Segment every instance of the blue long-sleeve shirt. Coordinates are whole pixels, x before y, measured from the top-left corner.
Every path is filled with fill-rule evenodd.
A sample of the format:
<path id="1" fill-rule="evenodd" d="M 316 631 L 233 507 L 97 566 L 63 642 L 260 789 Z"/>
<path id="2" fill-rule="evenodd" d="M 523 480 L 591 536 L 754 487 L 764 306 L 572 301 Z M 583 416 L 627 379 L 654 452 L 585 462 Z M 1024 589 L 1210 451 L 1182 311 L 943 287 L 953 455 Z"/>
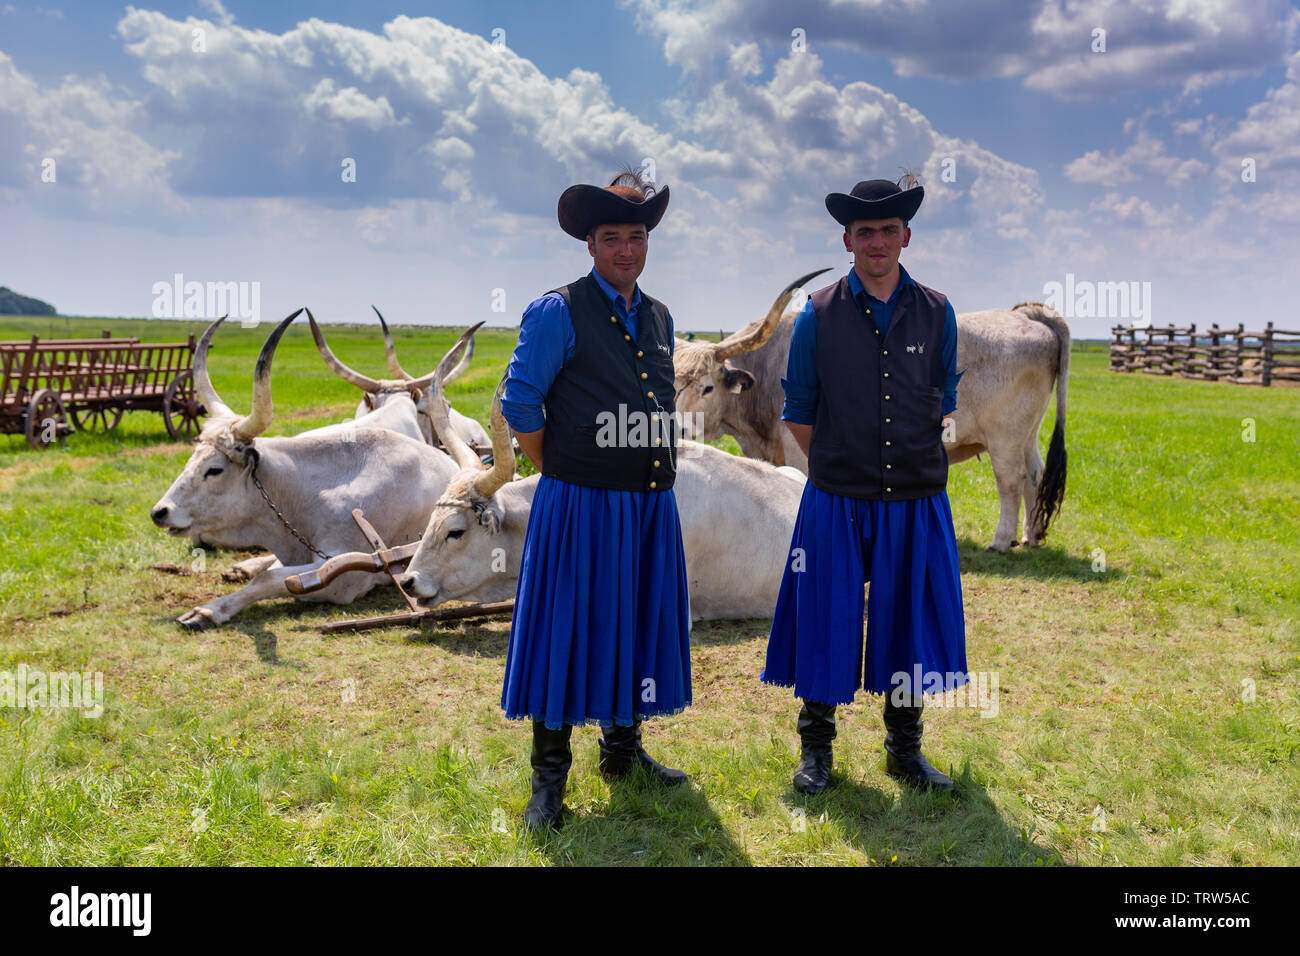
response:
<path id="1" fill-rule="evenodd" d="M 572 358 L 576 350 L 576 340 L 570 310 L 559 293 L 550 292 L 529 304 L 521 319 L 519 339 L 509 364 L 501 401 L 502 413 L 513 430 L 525 433 L 534 432 L 545 427 L 544 400 L 563 365 Z M 616 311 L 634 340 L 638 338 L 636 315 L 642 298 L 638 284 L 629 303 L 594 268 L 590 274 L 613 304 Z"/>
<path id="2" fill-rule="evenodd" d="M 818 393 L 816 369 L 817 326 L 811 297 L 796 319 L 792 335 L 786 375 L 782 380 L 785 397 L 782 419 L 801 424 L 813 425 Z M 944 327 L 942 357 L 946 373 L 942 414 L 947 415 L 956 408 L 956 390 L 962 374 L 956 371 L 957 330 L 954 309 L 949 301 Z M 900 263 L 900 281 L 887 301 L 883 302 L 866 293 L 871 303 L 871 314 L 882 335 L 886 334 L 901 290 L 904 285 L 916 286 L 914 281 Z M 848 276 L 851 294 L 856 298 L 865 291 L 855 269 L 850 269 Z"/>

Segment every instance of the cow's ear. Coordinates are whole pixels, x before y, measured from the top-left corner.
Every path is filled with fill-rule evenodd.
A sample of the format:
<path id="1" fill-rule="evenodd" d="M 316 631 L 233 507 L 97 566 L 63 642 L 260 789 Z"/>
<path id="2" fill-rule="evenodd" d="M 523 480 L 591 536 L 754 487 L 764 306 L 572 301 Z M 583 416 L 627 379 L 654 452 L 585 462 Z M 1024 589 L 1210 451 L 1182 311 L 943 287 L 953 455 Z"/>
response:
<path id="1" fill-rule="evenodd" d="M 756 381 L 753 375 L 746 370 L 734 368 L 727 366 L 724 370 L 724 385 L 731 393 L 739 393 L 754 387 Z"/>
<path id="2" fill-rule="evenodd" d="M 363 400 L 367 408 L 371 410 L 375 409 L 375 400 L 373 395 L 366 391 L 363 395 Z"/>
<path id="3" fill-rule="evenodd" d="M 482 508 L 478 515 L 479 523 L 492 535 L 499 534 L 503 518 L 503 514 L 495 502 L 489 501 Z"/>

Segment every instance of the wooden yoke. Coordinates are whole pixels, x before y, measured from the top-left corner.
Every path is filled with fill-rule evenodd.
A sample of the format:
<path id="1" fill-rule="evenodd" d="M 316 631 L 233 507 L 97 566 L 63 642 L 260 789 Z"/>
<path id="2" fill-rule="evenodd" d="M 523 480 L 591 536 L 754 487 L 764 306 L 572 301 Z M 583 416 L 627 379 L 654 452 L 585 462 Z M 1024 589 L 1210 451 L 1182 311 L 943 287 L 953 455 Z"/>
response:
<path id="1" fill-rule="evenodd" d="M 424 622 L 469 619 L 512 614 L 514 600 L 449 608 L 422 608 L 401 586 L 397 576 L 420 547 L 420 541 L 389 548 L 373 526 L 369 523 L 361 509 L 354 509 L 352 515 L 363 535 L 375 549 L 374 553 L 351 552 L 330 557 L 314 570 L 287 577 L 284 584 L 290 593 L 300 595 L 321 589 L 343 574 L 352 571 L 387 572 L 411 610 L 407 612 L 371 618 L 345 620 L 322 625 L 319 629 L 325 633 L 362 630 L 401 625 L 419 625 Z"/>
<path id="2" fill-rule="evenodd" d="M 420 612 L 420 606 L 401 585 L 397 576 L 418 549 L 419 541 L 389 549 L 376 529 L 369 523 L 361 509 L 354 509 L 351 514 L 362 534 L 375 550 L 371 553 L 350 552 L 328 558 L 317 569 L 285 578 L 287 591 L 296 595 L 310 593 L 326 586 L 342 574 L 353 571 L 387 572 L 412 612 Z"/>

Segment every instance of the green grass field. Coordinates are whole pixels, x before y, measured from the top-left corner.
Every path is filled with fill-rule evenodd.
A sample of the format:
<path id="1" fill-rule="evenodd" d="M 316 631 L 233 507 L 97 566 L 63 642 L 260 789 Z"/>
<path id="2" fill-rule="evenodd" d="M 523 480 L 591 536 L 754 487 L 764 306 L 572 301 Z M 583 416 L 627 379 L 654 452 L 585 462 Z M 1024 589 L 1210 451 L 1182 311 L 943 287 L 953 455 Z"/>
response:
<path id="1" fill-rule="evenodd" d="M 988 457 L 952 467 L 949 485 L 962 564 L 969 668 L 999 675 L 997 716 L 966 707 L 926 707 L 925 753 L 959 782 L 958 797 L 911 794 L 884 773 L 879 698 L 841 708 L 834 786 L 814 799 L 797 795 L 790 781 L 799 748 L 791 693 L 760 684 L 768 621 L 698 624 L 693 633 L 694 704 L 683 715 L 646 724 L 647 748 L 693 778 L 677 793 L 634 782 L 609 786 L 596 772 L 596 731 L 577 729 L 567 802 L 574 815 L 560 835 L 536 839 L 517 823 L 529 795 L 528 726 L 504 720 L 498 705 L 509 624 L 500 622 L 322 637 L 320 623 L 397 609 L 391 588 L 344 609 L 282 600 L 256 606 L 217 630 L 190 634 L 172 622 L 182 611 L 233 588 L 220 574 L 244 554 L 218 553 L 193 571 L 189 545 L 153 528 L 147 512 L 187 460 L 187 446 L 169 442 L 158 414 L 133 413 L 110 435 L 73 434 L 61 450 L 31 452 L 20 436 L 0 436 L 0 670 L 102 671 L 106 711 L 98 720 L 71 710 L 0 708 L 0 864 L 864 864 L 1297 865 L 1300 855 L 1300 392 L 1110 373 L 1104 347 L 1079 347 L 1073 355 L 1067 435 L 1071 466 L 1064 508 L 1043 549 L 988 553 L 998 508 Z M 275 360 L 276 434 L 288 434 L 350 416 L 359 394 L 324 368 L 302 324 L 289 330 Z M 222 328 L 211 360 L 216 387 L 235 411 L 247 411 L 253 360 L 270 325 Z M 152 340 L 180 340 L 199 323 L 0 318 L 0 339 L 97 334 L 102 327 Z M 513 330 L 481 332 L 473 369 L 449 390 L 453 404 L 481 420 L 514 342 Z M 327 328 L 334 351 L 356 369 L 379 376 L 384 358 L 377 329 Z M 398 330 L 399 355 L 411 373 L 431 370 L 458 330 Z M 151 564 L 179 565 L 180 575 L 149 570 Z"/>

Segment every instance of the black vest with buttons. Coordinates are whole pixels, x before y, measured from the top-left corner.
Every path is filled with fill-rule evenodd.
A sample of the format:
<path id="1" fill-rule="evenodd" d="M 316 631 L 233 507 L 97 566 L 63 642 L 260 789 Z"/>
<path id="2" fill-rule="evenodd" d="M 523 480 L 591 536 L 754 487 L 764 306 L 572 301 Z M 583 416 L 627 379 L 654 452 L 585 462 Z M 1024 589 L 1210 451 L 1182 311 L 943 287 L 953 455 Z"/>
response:
<path id="1" fill-rule="evenodd" d="M 809 481 L 820 490 L 860 499 L 905 500 L 935 495 L 946 488 L 948 460 L 942 441 L 942 403 L 946 372 L 942 357 L 947 297 L 924 286 L 904 285 L 899 291 L 889 328 L 883 335 L 866 310 L 866 292 L 855 302 L 847 275 L 838 282 L 811 295 L 817 326 L 816 369 L 818 393 L 809 457 Z"/>
<path id="2" fill-rule="evenodd" d="M 576 342 L 575 354 L 563 365 L 545 398 L 546 423 L 543 441 L 543 474 L 575 484 L 629 491 L 665 491 L 675 484 L 677 425 L 675 420 L 672 321 L 666 306 L 642 293 L 637 312 L 637 339 L 633 338 L 596 280 L 589 274 L 557 291 L 569 306 Z"/>

